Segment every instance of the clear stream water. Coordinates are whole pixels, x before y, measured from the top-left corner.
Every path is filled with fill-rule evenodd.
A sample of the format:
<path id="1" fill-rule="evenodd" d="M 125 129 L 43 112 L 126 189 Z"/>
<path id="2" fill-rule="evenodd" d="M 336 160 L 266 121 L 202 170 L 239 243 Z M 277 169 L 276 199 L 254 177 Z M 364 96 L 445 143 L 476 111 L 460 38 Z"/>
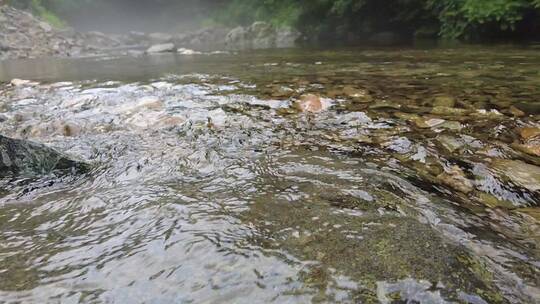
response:
<path id="1" fill-rule="evenodd" d="M 40 142 L 93 165 L 90 172 L 80 175 L 54 173 L 44 176 L 18 176 L 0 179 L 0 303 L 528 303 L 540 303 L 540 131 L 540 50 L 502 46 L 445 49 L 370 49 L 269 51 L 248 53 L 34 60 L 3 62 L 0 67 L 0 134 Z M 318 95 L 326 107 L 319 113 L 302 113 L 293 104 L 306 93 Z M 12 78 L 30 79 L 33 83 L 9 85 Z"/>

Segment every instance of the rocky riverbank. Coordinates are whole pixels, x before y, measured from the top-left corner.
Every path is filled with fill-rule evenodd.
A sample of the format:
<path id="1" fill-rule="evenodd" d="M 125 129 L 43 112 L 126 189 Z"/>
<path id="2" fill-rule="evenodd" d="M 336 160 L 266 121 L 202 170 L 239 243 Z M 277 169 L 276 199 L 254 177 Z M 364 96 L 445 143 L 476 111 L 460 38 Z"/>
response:
<path id="1" fill-rule="evenodd" d="M 93 56 L 112 53 L 121 54 L 140 54 L 145 53 L 180 52 L 186 54 L 191 54 L 202 51 L 253 49 L 294 47 L 301 38 L 301 33 L 291 28 L 276 28 L 264 22 L 257 22 L 250 26 L 231 29 L 223 27 L 210 27 L 191 32 L 173 34 L 132 32 L 122 35 L 105 34 L 100 32 L 78 32 L 70 28 L 58 29 L 26 12 L 5 5 L 0 7 L 0 60 L 12 59 L 46 57 L 72 57 Z"/>
<path id="2" fill-rule="evenodd" d="M 201 51 L 230 50 L 263 49 L 278 48 L 288 48 L 295 47 L 302 38 L 302 34 L 298 31 L 289 27 L 275 27 L 265 22 L 258 21 L 247 27 L 239 26 L 232 29 L 220 27 L 211 27 L 205 28 L 192 32 L 178 34 L 174 35 L 161 33 L 151 33 L 131 32 L 125 39 L 131 44 L 147 46 L 147 53 L 175 52 L 192 53 L 188 50 Z"/>
<path id="3" fill-rule="evenodd" d="M 120 47 L 123 43 L 120 38 L 112 35 L 107 35 L 97 32 L 80 33 L 70 29 L 58 29 L 26 12 L 7 6 L 2 6 L 0 9 L 0 60 L 23 58 L 50 57 L 49 56 L 61 57 L 84 56 L 101 54 L 103 50 Z"/>

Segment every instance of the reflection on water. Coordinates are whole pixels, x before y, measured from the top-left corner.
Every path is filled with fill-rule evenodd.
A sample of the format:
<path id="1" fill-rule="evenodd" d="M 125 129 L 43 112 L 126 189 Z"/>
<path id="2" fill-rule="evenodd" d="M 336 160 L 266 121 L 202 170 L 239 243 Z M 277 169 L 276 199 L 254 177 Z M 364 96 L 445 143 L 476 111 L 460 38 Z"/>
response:
<path id="1" fill-rule="evenodd" d="M 539 156 L 540 54 L 529 50 L 480 48 L 447 50 L 358 50 L 204 55 L 187 57 L 163 56 L 156 57 L 9 62 L 2 65 L 1 79 L 19 77 L 42 81 L 18 86 L 6 84 L 0 88 L 0 133 L 44 143 L 93 164 L 90 174 L 70 176 L 13 177 L 0 180 L 0 300 L 8 302 L 218 303 L 289 302 L 399 303 L 532 303 L 540 299 L 539 246 L 540 161 Z M 331 108 L 319 113 L 300 113 L 292 104 L 307 92 L 327 99 Z"/>

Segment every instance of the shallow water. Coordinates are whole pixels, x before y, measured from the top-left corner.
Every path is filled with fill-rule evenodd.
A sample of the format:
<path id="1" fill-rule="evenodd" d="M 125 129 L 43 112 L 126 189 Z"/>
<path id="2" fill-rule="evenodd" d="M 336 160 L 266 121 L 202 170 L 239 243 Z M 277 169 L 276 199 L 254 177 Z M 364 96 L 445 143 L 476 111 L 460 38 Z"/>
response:
<path id="1" fill-rule="evenodd" d="M 4 62 L 0 68 L 0 79 L 22 78 L 37 81 L 17 86 L 5 84 L 0 88 L 0 134 L 41 142 L 92 164 L 93 169 L 88 174 L 6 178 L 0 181 L 0 302 L 50 303 L 311 303 L 532 303 L 540 301 L 540 191 L 540 158 L 537 153 L 540 106 L 540 52 L 534 49 L 505 47 L 474 47 L 453 49 L 304 50 L 182 56 L 125 57 Z M 293 105 L 306 92 L 320 96 L 327 108 L 317 113 L 300 113 Z"/>

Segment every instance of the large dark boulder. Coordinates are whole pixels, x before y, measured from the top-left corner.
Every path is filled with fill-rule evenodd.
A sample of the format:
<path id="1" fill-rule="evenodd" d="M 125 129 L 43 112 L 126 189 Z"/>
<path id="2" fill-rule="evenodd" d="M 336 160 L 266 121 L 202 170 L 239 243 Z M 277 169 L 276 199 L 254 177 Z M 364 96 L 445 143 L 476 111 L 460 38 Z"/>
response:
<path id="1" fill-rule="evenodd" d="M 46 174 L 54 171 L 67 172 L 84 172 L 88 170 L 88 165 L 83 162 L 73 160 L 51 148 L 49 148 L 43 145 L 24 140 L 14 139 L 0 135 L 0 177 L 4 177 L 12 175 L 18 175 L 31 176 L 41 174 Z"/>

